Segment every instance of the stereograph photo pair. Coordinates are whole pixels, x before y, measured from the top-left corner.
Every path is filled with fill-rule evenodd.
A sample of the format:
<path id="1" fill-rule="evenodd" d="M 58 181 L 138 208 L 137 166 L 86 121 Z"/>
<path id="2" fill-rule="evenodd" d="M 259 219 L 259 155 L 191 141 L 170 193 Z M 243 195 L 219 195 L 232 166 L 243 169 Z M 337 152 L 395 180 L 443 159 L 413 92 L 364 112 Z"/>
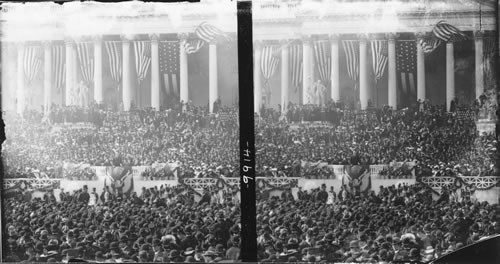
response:
<path id="1" fill-rule="evenodd" d="M 201 1 L 197 3 L 97 3 L 3 3 L 1 16 L 2 108 L 6 139 L 2 146 L 2 262 L 315 262 L 342 263 L 452 262 L 497 263 L 499 182 L 496 143 L 498 48 L 498 2 L 466 0 L 454 1 L 264 1 Z"/>

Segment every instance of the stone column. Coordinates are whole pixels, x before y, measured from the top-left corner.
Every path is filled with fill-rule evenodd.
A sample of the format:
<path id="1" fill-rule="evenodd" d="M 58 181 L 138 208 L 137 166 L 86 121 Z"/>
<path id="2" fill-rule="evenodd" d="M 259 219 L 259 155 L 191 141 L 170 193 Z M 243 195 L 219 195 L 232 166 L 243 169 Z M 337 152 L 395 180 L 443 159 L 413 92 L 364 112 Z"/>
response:
<path id="1" fill-rule="evenodd" d="M 24 112 L 25 106 L 25 81 L 24 66 L 23 68 L 24 62 L 24 54 L 25 44 L 23 43 L 18 43 L 17 50 L 17 88 L 16 92 L 17 102 L 16 109 L 18 114 L 22 114 Z"/>
<path id="2" fill-rule="evenodd" d="M 180 100 L 184 102 L 184 103 L 188 103 L 189 101 L 189 95 L 188 76 L 189 72 L 188 71 L 188 65 L 187 54 L 185 50 L 183 45 L 180 45 L 180 96 Z M 187 38 L 187 34 L 180 34 L 179 37 L 181 40 Z"/>
<path id="3" fill-rule="evenodd" d="M 44 112 L 47 113 L 49 112 L 51 103 L 51 99 L 52 77 L 52 48 L 51 41 L 47 41 L 43 43 L 44 45 Z"/>
<path id="4" fill-rule="evenodd" d="M 448 42 L 447 44 L 446 42 L 446 105 L 447 111 L 450 111 L 451 102 L 455 97 L 455 89 L 454 56 L 454 46 L 452 42 Z"/>
<path id="5" fill-rule="evenodd" d="M 102 36 L 95 36 L 94 39 L 94 101 L 97 103 L 103 103 L 103 88 L 102 65 Z"/>
<path id="6" fill-rule="evenodd" d="M 255 41 L 254 44 L 255 49 L 254 54 L 254 111 L 258 113 L 260 113 L 260 109 L 262 102 L 262 81 L 261 60 L 262 49 L 263 43 L 260 41 Z"/>
<path id="7" fill-rule="evenodd" d="M 214 109 L 213 108 L 214 102 L 219 98 L 218 91 L 218 78 L 217 51 L 217 43 L 212 41 L 209 45 L 209 107 L 210 113 L 212 113 Z"/>
<path id="8" fill-rule="evenodd" d="M 312 58 L 312 40 L 310 36 L 303 36 L 302 40 L 303 42 L 303 90 L 302 88 L 303 93 L 302 95 L 303 101 L 302 99 L 303 104 L 311 104 L 312 101 L 309 95 L 309 91 L 314 82 L 313 78 L 313 74 L 311 65 L 313 61 Z"/>
<path id="9" fill-rule="evenodd" d="M 331 55 L 331 64 L 332 62 L 331 69 L 331 99 L 336 102 L 340 100 L 340 76 L 339 71 L 340 67 L 339 66 L 339 35 L 333 34 L 335 35 L 330 35 Z"/>
<path id="10" fill-rule="evenodd" d="M 151 42 L 151 105 L 156 111 L 160 110 L 160 84 L 159 61 L 159 36 L 160 35 L 156 34 L 149 35 Z M 182 86 L 182 80 L 181 83 Z"/>
<path id="11" fill-rule="evenodd" d="M 484 32 L 480 31 L 475 31 L 474 33 L 475 45 L 475 97 L 477 100 L 484 91 L 484 82 L 483 59 L 483 38 Z"/>
<path id="12" fill-rule="evenodd" d="M 360 35 L 359 46 L 360 58 L 359 71 L 360 77 L 359 75 L 360 81 L 360 94 L 359 96 L 361 105 L 361 109 L 366 109 L 368 105 L 369 95 L 369 79 L 368 70 L 369 70 L 367 62 L 368 62 L 367 43 L 367 36 L 363 35 Z"/>
<path id="13" fill-rule="evenodd" d="M 66 58 L 65 56 L 66 64 L 66 71 L 65 92 L 64 90 L 65 97 L 64 104 L 65 106 L 72 105 L 74 104 L 73 100 L 74 94 L 74 79 L 75 79 L 73 75 L 74 73 L 73 65 L 75 60 L 73 50 L 75 46 L 74 42 L 70 39 L 66 39 L 65 41 L 66 53 Z"/>
<path id="14" fill-rule="evenodd" d="M 391 33 L 387 34 L 388 42 L 388 105 L 395 110 L 397 109 L 397 80 L 396 75 L 397 77 L 396 58 L 396 34 Z"/>
<path id="15" fill-rule="evenodd" d="M 425 101 L 426 97 L 426 93 L 425 74 L 425 55 L 421 45 L 418 45 L 419 41 L 417 41 L 415 45 L 416 45 L 417 51 L 417 100 Z M 418 39 L 422 39 L 424 37 L 424 33 L 418 33 L 417 36 Z"/>
<path id="16" fill-rule="evenodd" d="M 131 63 L 130 50 L 131 38 L 127 36 L 121 36 L 122 42 L 122 52 L 123 50 L 122 59 L 123 64 L 122 79 L 122 93 L 123 111 L 129 111 L 130 109 L 132 98 L 131 74 L 131 67 L 130 69 Z"/>
<path id="17" fill-rule="evenodd" d="M 281 68 L 281 109 L 282 113 L 285 113 L 287 109 L 289 100 L 289 88 L 290 84 L 289 63 L 289 45 L 287 45 L 288 41 L 289 40 L 284 40 L 279 44 L 282 46 L 281 53 L 281 62 L 282 60 Z"/>

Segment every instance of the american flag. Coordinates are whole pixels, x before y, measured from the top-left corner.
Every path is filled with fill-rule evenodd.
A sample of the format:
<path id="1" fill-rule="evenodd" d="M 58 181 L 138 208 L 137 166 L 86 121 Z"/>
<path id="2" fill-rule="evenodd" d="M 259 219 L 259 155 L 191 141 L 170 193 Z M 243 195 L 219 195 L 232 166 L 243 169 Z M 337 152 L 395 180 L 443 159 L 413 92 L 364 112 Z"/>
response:
<path id="1" fill-rule="evenodd" d="M 314 44 L 315 60 L 316 58 L 319 73 L 321 81 L 325 84 L 328 84 L 331 78 L 331 58 L 329 46 L 329 42 L 325 41 L 315 41 Z"/>
<path id="2" fill-rule="evenodd" d="M 77 43 L 77 51 L 80 68 L 84 82 L 89 85 L 93 82 L 94 76 L 94 66 L 93 47 L 92 43 L 86 42 L 82 43 Z"/>
<path id="3" fill-rule="evenodd" d="M 205 42 L 201 40 L 192 41 L 192 42 L 187 40 L 183 40 L 181 44 L 183 45 L 184 51 L 188 54 L 192 54 L 197 52 L 203 47 Z"/>
<path id="4" fill-rule="evenodd" d="M 151 45 L 149 41 L 136 41 L 135 40 L 134 45 L 135 65 L 137 77 L 139 82 L 143 81 L 145 78 L 147 74 L 149 67 L 151 63 Z"/>
<path id="5" fill-rule="evenodd" d="M 462 32 L 457 28 L 452 25 L 447 23 L 444 21 L 439 21 L 434 27 L 432 31 L 435 37 L 445 42 L 453 42 L 460 41 L 468 39 L 467 35 Z"/>
<path id="6" fill-rule="evenodd" d="M 174 94 L 179 94 L 178 89 L 179 65 L 179 59 L 180 45 L 179 41 L 161 41 L 159 49 L 160 49 L 160 72 L 163 74 L 165 87 L 167 94 L 176 93 Z"/>
<path id="7" fill-rule="evenodd" d="M 276 47 L 272 46 L 265 46 L 262 51 L 261 56 L 261 68 L 263 75 L 264 79 L 267 81 L 273 76 L 279 64 L 280 59 L 279 58 L 276 54 Z"/>
<path id="8" fill-rule="evenodd" d="M 40 69 L 42 62 L 40 58 L 41 56 L 41 47 L 39 46 L 27 46 L 26 48 L 25 46 L 24 57 L 24 72 L 27 80 L 29 86 L 31 83 L 37 75 Z"/>
<path id="9" fill-rule="evenodd" d="M 429 54 L 433 52 L 440 44 L 441 46 L 442 41 L 434 36 L 428 36 L 430 37 L 425 37 L 418 40 L 418 44 L 422 47 L 422 49 L 425 54 Z"/>
<path id="10" fill-rule="evenodd" d="M 111 76 L 117 86 L 121 83 L 122 69 L 122 59 L 121 52 L 122 54 L 121 46 L 121 42 L 115 41 L 106 41 L 105 44 L 109 60 L 109 61 Z"/>
<path id="11" fill-rule="evenodd" d="M 61 45 L 55 45 L 51 48 L 53 49 L 52 54 L 52 68 L 54 69 L 53 74 L 54 81 L 57 92 L 60 93 L 62 92 L 62 88 L 65 82 L 65 73 L 66 69 L 65 64 L 65 46 Z"/>
<path id="12" fill-rule="evenodd" d="M 383 77 L 388 60 L 388 45 L 387 41 L 383 40 L 372 40 L 371 43 L 372 65 L 373 70 L 375 78 L 375 80 L 379 80 Z"/>
<path id="13" fill-rule="evenodd" d="M 397 42 L 396 53 L 397 70 L 400 74 L 400 83 L 401 91 L 402 98 L 404 96 L 406 103 L 411 102 L 406 100 L 411 100 L 410 97 L 416 95 L 416 82 L 415 78 L 416 74 L 416 46 L 414 40 L 403 40 Z"/>
<path id="14" fill-rule="evenodd" d="M 290 54 L 289 52 L 290 60 L 290 68 L 292 84 L 295 89 L 295 92 L 298 92 L 300 86 L 302 82 L 302 49 L 301 45 L 297 44 L 293 45 L 290 45 Z"/>
<path id="15" fill-rule="evenodd" d="M 262 51 L 261 56 L 261 69 L 263 74 L 264 80 L 264 86 L 266 91 L 265 98 L 266 104 L 270 104 L 271 90 L 269 84 L 269 80 L 274 74 L 279 64 L 280 60 L 276 53 L 278 47 L 272 46 L 265 46 Z"/>
<path id="16" fill-rule="evenodd" d="M 357 89 L 358 80 L 359 72 L 359 42 L 356 40 L 343 40 L 342 42 L 346 56 L 348 76 L 355 82 L 355 89 Z"/>
<path id="17" fill-rule="evenodd" d="M 204 41 L 209 43 L 219 38 L 222 38 L 226 40 L 230 40 L 231 38 L 225 33 L 216 27 L 212 25 L 207 22 L 202 22 L 195 30 L 195 34 L 201 39 Z"/>

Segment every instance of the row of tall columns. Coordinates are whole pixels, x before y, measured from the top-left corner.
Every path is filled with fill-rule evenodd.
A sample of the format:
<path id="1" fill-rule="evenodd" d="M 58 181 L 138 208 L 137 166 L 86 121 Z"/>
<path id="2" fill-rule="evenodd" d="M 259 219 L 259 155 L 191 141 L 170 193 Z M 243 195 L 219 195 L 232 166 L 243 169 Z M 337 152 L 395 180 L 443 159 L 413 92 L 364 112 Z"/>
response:
<path id="1" fill-rule="evenodd" d="M 75 41 L 70 40 L 65 40 L 65 81 L 63 105 L 72 105 L 75 93 L 77 73 L 77 53 Z M 123 110 L 129 110 L 131 105 L 133 92 L 131 56 L 131 42 L 132 38 L 126 37 L 122 37 L 122 94 Z M 159 39 L 158 35 L 151 35 L 151 106 L 155 109 L 160 110 L 160 79 L 159 56 Z M 94 37 L 94 90 L 93 99 L 98 103 L 102 103 L 104 99 L 103 88 L 103 42 L 102 37 Z M 43 73 L 44 79 L 43 83 L 44 95 L 43 99 L 44 111 L 49 111 L 52 100 L 52 94 L 51 92 L 53 80 L 52 75 L 52 46 L 50 41 L 44 43 L 43 55 L 44 57 Z M 24 67 L 24 42 L 17 44 L 17 69 L 16 112 L 20 114 L 24 111 L 26 104 Z M 218 91 L 217 47 L 216 43 L 210 43 L 209 48 L 210 67 L 209 70 L 209 94 L 210 110 L 212 113 L 214 102 L 219 98 Z M 180 100 L 185 103 L 189 101 L 188 84 L 188 65 L 187 54 L 184 49 L 183 45 L 180 45 L 180 82 L 179 86 L 180 92 Z"/>
<path id="2" fill-rule="evenodd" d="M 74 41 L 68 40 L 65 42 L 66 52 L 66 81 L 64 105 L 70 104 L 76 87 L 77 61 L 76 47 Z M 156 109 L 160 108 L 159 40 L 158 35 L 151 35 L 151 42 L 151 106 Z M 130 46 L 131 42 L 129 38 L 122 37 L 123 60 L 122 83 L 122 98 L 125 110 L 129 110 L 132 99 L 131 66 Z M 388 105 L 395 109 L 397 105 L 397 83 L 395 34 L 389 34 L 388 43 Z M 360 66 L 360 102 L 363 109 L 367 107 L 369 95 L 369 68 L 367 52 L 368 40 L 361 37 L 359 45 L 360 54 L 359 58 Z M 304 38 L 303 43 L 303 104 L 309 103 L 307 94 L 309 88 L 313 83 L 314 63 L 312 43 L 310 38 Z M 102 51 L 102 37 L 95 37 L 94 42 L 94 100 L 99 103 L 103 102 Z M 217 43 L 209 43 L 209 108 L 212 113 L 214 102 L 218 99 Z M 26 106 L 24 71 L 24 44 L 20 42 L 17 46 L 18 53 L 17 60 L 17 88 L 16 92 L 17 102 L 16 111 L 21 114 Z M 331 98 L 336 101 L 340 100 L 339 67 L 339 43 L 338 36 L 334 35 L 331 39 Z M 454 53 L 453 43 L 446 43 L 446 104 L 448 111 L 455 96 Z M 475 32 L 475 80 L 476 84 L 475 93 L 477 99 L 484 91 L 483 76 L 483 41 L 482 32 Z M 50 42 L 46 42 L 44 48 L 44 110 L 48 112 L 51 102 L 52 68 L 52 51 Z M 281 99 L 282 111 L 286 110 L 289 99 L 289 49 L 286 45 L 281 50 Z M 260 109 L 262 102 L 262 73 L 260 69 L 262 47 L 262 43 L 257 42 L 255 48 L 254 67 L 255 110 Z M 425 83 L 425 55 L 421 47 L 417 44 L 417 99 L 426 100 Z M 187 55 L 182 44 L 180 48 L 180 101 L 189 102 Z"/>

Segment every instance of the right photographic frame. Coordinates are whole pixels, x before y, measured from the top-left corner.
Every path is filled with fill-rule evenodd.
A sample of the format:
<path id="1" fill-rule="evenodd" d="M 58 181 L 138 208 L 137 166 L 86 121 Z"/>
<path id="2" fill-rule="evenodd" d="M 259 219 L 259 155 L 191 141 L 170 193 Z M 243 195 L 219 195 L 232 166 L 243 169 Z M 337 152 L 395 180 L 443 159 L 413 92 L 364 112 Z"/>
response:
<path id="1" fill-rule="evenodd" d="M 499 175 L 496 128 L 498 87 L 498 2 L 469 0 L 449 1 L 266 1 L 252 2 L 254 71 L 254 106 L 255 116 L 257 253 L 259 262 L 435 262 L 446 258 L 450 260 L 469 249 L 469 253 L 460 255 L 461 260 L 498 261 L 495 250 L 486 250 L 499 241 Z M 484 250 L 471 253 L 480 245 Z"/>

